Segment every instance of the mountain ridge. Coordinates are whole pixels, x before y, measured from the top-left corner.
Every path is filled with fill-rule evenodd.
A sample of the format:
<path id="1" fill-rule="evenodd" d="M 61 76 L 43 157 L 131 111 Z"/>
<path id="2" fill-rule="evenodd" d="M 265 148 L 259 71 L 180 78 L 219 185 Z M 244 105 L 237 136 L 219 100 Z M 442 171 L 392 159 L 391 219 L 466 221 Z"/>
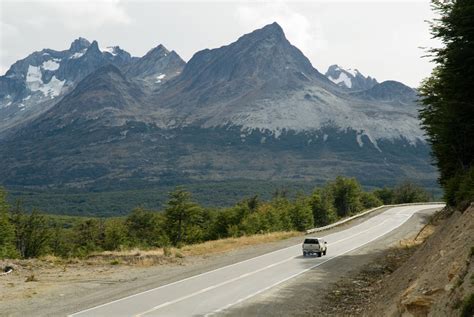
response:
<path id="1" fill-rule="evenodd" d="M 0 159 L 7 168 L 0 172 L 0 179 L 5 185 L 26 186 L 58 186 L 91 188 L 97 185 L 149 183 L 180 183 L 188 181 L 213 181 L 237 179 L 302 180 L 327 179 L 336 174 L 356 176 L 366 182 L 391 182 L 418 174 L 420 179 L 434 182 L 436 174 L 429 163 L 429 149 L 419 125 L 415 100 L 411 99 L 413 91 L 404 89 L 404 84 L 382 82 L 362 91 L 351 91 L 337 85 L 313 67 L 300 50 L 291 44 L 278 24 L 271 24 L 240 37 L 234 42 L 218 48 L 199 51 L 185 64 L 178 55 L 159 45 L 140 58 L 123 65 L 107 62 L 93 70 L 55 103 L 21 125 L 21 133 L 12 133 L 0 141 Z M 119 53 L 118 49 L 111 48 L 112 53 L 103 53 L 93 41 L 84 52 L 85 41 L 81 40 L 74 45 L 78 60 Z M 381 177 L 372 174 L 376 169 Z"/>

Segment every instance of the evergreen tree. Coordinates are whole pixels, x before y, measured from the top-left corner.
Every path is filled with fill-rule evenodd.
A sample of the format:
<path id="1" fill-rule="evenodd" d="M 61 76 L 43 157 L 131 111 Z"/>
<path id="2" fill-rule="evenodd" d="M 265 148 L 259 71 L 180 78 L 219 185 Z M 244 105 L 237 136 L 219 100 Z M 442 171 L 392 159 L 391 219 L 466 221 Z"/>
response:
<path id="1" fill-rule="evenodd" d="M 440 17 L 431 23 L 432 36 L 442 42 L 442 47 L 429 50 L 433 59 L 437 65 L 429 78 L 425 80 L 420 89 L 423 107 L 420 111 L 420 118 L 427 135 L 440 175 L 439 180 L 445 191 L 447 203 L 451 205 L 459 203 L 459 199 L 474 199 L 474 197 L 455 197 L 464 176 L 473 167 L 474 155 L 474 6 L 471 0 L 442 1 L 433 0 L 433 8 L 439 13 Z"/>
<path id="2" fill-rule="evenodd" d="M 166 228 L 169 237 L 173 245 L 180 245 L 183 243 L 193 243 L 201 240 L 202 233 L 202 229 L 200 226 L 202 223 L 202 209 L 195 203 L 191 199 L 191 194 L 183 189 L 182 187 L 179 187 L 169 194 L 169 200 L 165 210 Z"/>

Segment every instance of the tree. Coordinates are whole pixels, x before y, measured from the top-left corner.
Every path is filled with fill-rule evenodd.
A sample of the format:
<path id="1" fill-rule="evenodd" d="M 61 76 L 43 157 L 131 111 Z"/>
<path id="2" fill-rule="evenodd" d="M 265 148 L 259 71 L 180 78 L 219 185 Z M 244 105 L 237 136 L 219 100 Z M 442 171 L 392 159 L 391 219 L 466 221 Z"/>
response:
<path id="1" fill-rule="evenodd" d="M 0 258 L 11 258 L 16 257 L 17 253 L 15 249 L 15 243 L 14 245 L 15 237 L 15 233 L 13 224 L 10 221 L 8 212 L 10 208 L 6 200 L 6 193 L 4 189 L 0 187 Z"/>
<path id="2" fill-rule="evenodd" d="M 15 245 L 21 257 L 26 258 L 33 258 L 44 254 L 47 248 L 50 237 L 50 232 L 48 224 L 45 217 L 36 210 L 33 210 L 28 216 L 23 210 L 19 201 L 16 206 L 12 211 L 11 220 L 15 230 Z"/>
<path id="3" fill-rule="evenodd" d="M 292 223 L 293 228 L 299 231 L 303 231 L 312 227 L 313 227 L 314 223 L 312 210 L 308 200 L 304 195 L 298 195 L 295 200 L 294 204 L 290 209 L 290 216 Z"/>
<path id="4" fill-rule="evenodd" d="M 191 199 L 191 194 L 183 189 L 182 187 L 177 187 L 174 191 L 169 194 L 169 200 L 165 212 L 166 229 L 172 244 L 176 246 L 182 243 L 193 243 L 201 240 L 202 232 L 200 225 L 202 222 L 202 210 L 198 204 L 194 203 Z"/>
<path id="5" fill-rule="evenodd" d="M 127 227 L 122 219 L 110 219 L 105 222 L 104 243 L 104 250 L 116 250 L 123 246 L 125 246 L 129 244 Z"/>
<path id="6" fill-rule="evenodd" d="M 334 205 L 336 209 L 336 212 L 339 217 L 345 217 L 356 213 L 362 210 L 363 206 L 360 200 L 362 191 L 361 187 L 357 180 L 353 178 L 346 178 L 339 176 L 332 182 L 328 185 L 331 191 L 334 199 Z"/>
<path id="7" fill-rule="evenodd" d="M 335 208 L 333 203 L 334 199 L 331 192 L 328 188 L 319 188 L 314 190 L 310 198 L 310 206 L 312 211 L 314 223 L 315 226 L 319 227 L 327 225 L 333 222 L 337 219 Z"/>
<path id="8" fill-rule="evenodd" d="M 393 193 L 393 199 L 394 203 L 399 204 L 406 203 L 425 202 L 430 201 L 430 195 L 422 188 L 408 181 L 406 181 L 399 185 L 394 188 Z"/>
<path id="9" fill-rule="evenodd" d="M 74 236 L 74 243 L 81 255 L 85 255 L 93 251 L 97 251 L 102 249 L 104 237 L 104 232 L 103 221 L 95 218 L 91 218 L 81 222 L 73 228 Z"/>
<path id="10" fill-rule="evenodd" d="M 383 203 L 374 193 L 370 192 L 363 192 L 361 193 L 361 197 L 360 199 L 363 206 L 366 209 L 377 207 L 382 205 Z"/>
<path id="11" fill-rule="evenodd" d="M 384 205 L 389 205 L 394 203 L 394 194 L 393 189 L 385 187 L 382 187 L 384 188 L 374 190 L 374 195 L 383 202 Z"/>
<path id="12" fill-rule="evenodd" d="M 473 165 L 474 159 L 474 20 L 474 7 L 471 0 L 443 1 L 433 0 L 433 9 L 439 13 L 440 17 L 431 23 L 431 32 L 433 37 L 440 40 L 443 45 L 439 48 L 434 48 L 429 51 L 436 65 L 430 77 L 425 80 L 420 88 L 421 100 L 423 106 L 419 114 L 423 128 L 426 132 L 436 164 L 440 173 L 439 181 L 444 189 L 447 204 L 454 205 L 465 199 L 474 199 L 474 197 L 456 197 L 462 179 Z"/>
<path id="13" fill-rule="evenodd" d="M 131 244 L 146 246 L 144 247 L 155 246 L 161 247 L 168 244 L 168 240 L 165 234 L 165 220 L 163 216 L 155 212 L 147 211 L 141 208 L 135 208 L 127 218 L 125 224 Z"/>

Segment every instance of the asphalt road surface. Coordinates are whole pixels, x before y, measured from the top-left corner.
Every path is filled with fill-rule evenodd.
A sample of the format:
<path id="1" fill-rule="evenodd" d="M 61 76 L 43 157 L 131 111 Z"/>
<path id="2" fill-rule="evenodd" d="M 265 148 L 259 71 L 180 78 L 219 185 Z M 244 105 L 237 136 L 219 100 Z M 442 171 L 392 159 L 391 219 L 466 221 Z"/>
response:
<path id="1" fill-rule="evenodd" d="M 224 310 L 231 307 L 309 270 L 316 269 L 321 265 L 330 266 L 332 259 L 350 252 L 381 238 L 388 233 L 396 229 L 408 220 L 415 213 L 422 210 L 443 207 L 437 203 L 432 205 L 419 205 L 394 207 L 359 224 L 348 229 L 327 235 L 320 233 L 328 243 L 327 255 L 320 257 L 302 257 L 301 244 L 295 245 L 185 279 L 76 313 L 70 316 L 190 316 L 217 315 Z"/>

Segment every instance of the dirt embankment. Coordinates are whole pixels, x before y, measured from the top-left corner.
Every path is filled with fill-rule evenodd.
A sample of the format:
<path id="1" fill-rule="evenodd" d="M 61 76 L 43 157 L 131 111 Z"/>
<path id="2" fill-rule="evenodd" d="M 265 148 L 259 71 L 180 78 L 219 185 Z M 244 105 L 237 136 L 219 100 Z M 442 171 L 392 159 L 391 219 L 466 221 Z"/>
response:
<path id="1" fill-rule="evenodd" d="M 472 308 L 474 295 L 474 204 L 463 212 L 446 209 L 436 215 L 414 238 L 401 240 L 399 244 L 384 252 L 371 262 L 362 268 L 359 273 L 342 278 L 332 286 L 325 297 L 326 313 L 333 316 L 474 316 Z"/>
<path id="2" fill-rule="evenodd" d="M 414 316 L 455 316 L 460 314 L 463 308 L 467 306 L 467 300 L 474 292 L 474 203 L 463 212 L 449 210 L 444 210 L 446 217 L 434 232 L 405 263 L 382 282 L 383 287 L 376 298 L 375 303 L 367 313 L 367 315 Z"/>

